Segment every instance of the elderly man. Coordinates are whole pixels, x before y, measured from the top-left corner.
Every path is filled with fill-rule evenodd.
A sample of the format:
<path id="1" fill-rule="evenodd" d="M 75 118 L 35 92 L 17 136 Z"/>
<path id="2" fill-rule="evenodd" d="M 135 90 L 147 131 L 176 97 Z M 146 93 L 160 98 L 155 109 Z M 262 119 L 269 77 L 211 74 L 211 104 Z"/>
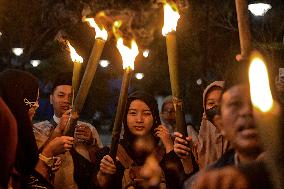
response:
<path id="1" fill-rule="evenodd" d="M 61 156 L 62 162 L 61 168 L 55 173 L 54 182 L 54 188 L 83 188 L 88 180 L 88 175 L 84 175 L 80 173 L 87 173 L 87 169 L 91 167 L 82 162 L 90 162 L 90 158 L 88 149 L 92 147 L 101 147 L 103 146 L 97 131 L 95 127 L 88 123 L 78 121 L 75 131 L 74 137 L 76 140 L 74 147 L 75 151 L 76 151 L 74 156 L 74 151 L 67 152 Z M 54 83 L 52 92 L 50 96 L 50 102 L 53 106 L 54 111 L 54 115 L 52 119 L 41 122 L 34 124 L 34 133 L 39 149 L 42 149 L 50 140 L 54 138 L 62 135 L 66 125 L 70 116 L 71 109 L 71 105 L 70 100 L 72 96 L 72 73 L 60 73 L 57 77 Z"/>

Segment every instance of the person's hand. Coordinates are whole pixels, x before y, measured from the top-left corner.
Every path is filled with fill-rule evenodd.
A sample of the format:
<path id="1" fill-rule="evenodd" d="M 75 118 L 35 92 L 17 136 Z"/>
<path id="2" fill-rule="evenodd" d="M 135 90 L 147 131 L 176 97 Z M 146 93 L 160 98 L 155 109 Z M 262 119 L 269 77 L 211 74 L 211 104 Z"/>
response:
<path id="1" fill-rule="evenodd" d="M 91 129 L 85 124 L 79 124 L 81 125 L 77 125 L 75 129 L 75 138 L 79 140 L 77 141 L 83 141 L 87 144 L 92 144 L 94 140 Z"/>
<path id="2" fill-rule="evenodd" d="M 155 135 L 160 138 L 165 147 L 166 151 L 166 153 L 171 152 L 169 151 L 173 150 L 173 142 L 170 134 L 168 129 L 163 125 L 159 125 L 155 130 Z"/>
<path id="3" fill-rule="evenodd" d="M 57 137 L 50 141 L 44 148 L 42 152 L 42 154 L 48 157 L 56 156 L 70 150 L 72 147 L 74 143 L 74 139 L 73 137 L 65 136 L 60 136 L 62 137 Z"/>
<path id="4" fill-rule="evenodd" d="M 97 178 L 99 185 L 103 188 L 110 184 L 110 176 L 115 174 L 116 171 L 116 167 L 112 158 L 108 155 L 105 155 L 101 161 L 100 165 L 100 169 L 97 175 Z"/>
<path id="5" fill-rule="evenodd" d="M 59 167 L 60 168 L 62 161 L 61 163 L 61 158 L 57 156 L 56 158 L 55 156 L 56 159 L 51 169 L 52 172 L 54 172 L 58 171 Z"/>
<path id="6" fill-rule="evenodd" d="M 190 155 L 191 149 L 190 147 L 189 147 L 192 142 L 192 141 L 191 137 L 186 137 L 185 140 L 182 134 L 178 132 L 174 132 L 175 139 L 174 142 L 174 151 L 181 159 L 185 159 Z"/>
<path id="7" fill-rule="evenodd" d="M 216 189 L 247 189 L 249 188 L 249 184 L 246 178 L 237 168 L 233 167 L 226 167 L 221 169 L 215 170 L 211 170 L 206 172 L 200 173 L 200 174 L 190 188 L 195 189 L 201 189 L 205 188 Z"/>
<path id="8" fill-rule="evenodd" d="M 140 171 L 141 176 L 144 178 L 143 185 L 147 188 L 157 187 L 160 183 L 161 180 L 162 170 L 160 166 L 158 161 L 154 155 L 149 155 L 146 160 L 144 165 L 143 166 Z"/>
<path id="9" fill-rule="evenodd" d="M 59 130 L 62 134 L 65 129 L 66 125 L 67 125 L 69 120 L 70 120 L 70 116 L 72 109 L 67 110 L 63 115 L 62 115 L 58 124 L 58 127 L 55 129 L 59 129 Z"/>

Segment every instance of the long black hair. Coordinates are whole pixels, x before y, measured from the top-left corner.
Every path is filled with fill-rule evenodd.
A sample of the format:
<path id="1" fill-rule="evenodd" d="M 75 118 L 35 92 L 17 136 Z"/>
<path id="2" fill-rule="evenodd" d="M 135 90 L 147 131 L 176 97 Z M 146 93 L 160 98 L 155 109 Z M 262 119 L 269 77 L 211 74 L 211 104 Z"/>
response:
<path id="1" fill-rule="evenodd" d="M 16 162 L 15 167 L 18 172 L 22 174 L 29 174 L 34 168 L 38 160 L 38 150 L 33 132 L 32 124 L 30 119 L 28 115 L 28 111 L 30 107 L 25 104 L 25 99 L 31 102 L 36 102 L 39 88 L 38 81 L 33 75 L 27 72 L 13 69 L 9 69 L 0 73 L 0 83 L 1 95 L 4 101 L 7 105 L 13 114 L 16 119 L 18 132 L 18 140 L 16 156 Z"/>

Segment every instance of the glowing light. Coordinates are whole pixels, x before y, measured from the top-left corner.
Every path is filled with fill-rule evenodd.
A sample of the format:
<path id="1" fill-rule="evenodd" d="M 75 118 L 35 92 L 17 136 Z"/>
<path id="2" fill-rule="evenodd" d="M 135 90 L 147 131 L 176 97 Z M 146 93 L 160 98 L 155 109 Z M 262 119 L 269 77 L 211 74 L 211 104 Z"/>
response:
<path id="1" fill-rule="evenodd" d="M 30 63 L 31 63 L 33 67 L 35 67 L 40 66 L 38 65 L 42 62 L 39 60 L 31 60 Z"/>
<path id="2" fill-rule="evenodd" d="M 256 16 L 264 16 L 268 10 L 269 10 L 273 7 L 269 4 L 263 3 L 253 3 L 255 4 L 250 4 L 249 3 L 248 8 L 253 15 Z"/>
<path id="3" fill-rule="evenodd" d="M 23 50 L 25 49 L 21 48 L 12 48 L 12 52 L 17 56 L 21 56 L 23 54 Z"/>
<path id="4" fill-rule="evenodd" d="M 143 51 L 143 55 L 146 59 L 149 55 L 150 51 L 147 49 Z"/>
<path id="5" fill-rule="evenodd" d="M 144 78 L 144 74 L 142 73 L 136 73 L 135 75 L 136 79 L 140 80 Z"/>
<path id="6" fill-rule="evenodd" d="M 175 7 L 168 5 L 170 4 L 164 4 L 164 25 L 162 29 L 162 33 L 165 37 L 168 33 L 175 31 L 176 31 L 177 23 L 180 17 L 179 12 L 178 14 L 177 8 L 173 8 Z"/>
<path id="7" fill-rule="evenodd" d="M 94 19 L 95 18 L 83 18 L 83 22 L 88 22 L 91 27 L 95 29 L 96 35 L 95 39 L 96 38 L 97 39 L 99 38 L 105 41 L 106 41 L 108 37 L 108 33 L 107 32 L 104 28 L 100 29 L 100 28 L 96 23 Z"/>
<path id="8" fill-rule="evenodd" d="M 133 39 L 131 42 L 131 48 L 128 47 L 123 44 L 123 39 L 121 38 L 120 37 L 117 41 L 117 47 L 122 57 L 123 63 L 123 69 L 125 69 L 129 68 L 133 70 L 134 70 L 134 64 L 136 56 L 140 53 L 139 52 L 138 47 L 135 41 Z"/>
<path id="9" fill-rule="evenodd" d="M 83 63 L 83 58 L 77 54 L 76 50 L 72 47 L 70 43 L 67 41 L 67 45 L 68 45 L 70 51 L 70 55 L 73 62 Z"/>
<path id="10" fill-rule="evenodd" d="M 200 78 L 196 81 L 197 85 L 201 85 L 202 83 L 202 79 Z"/>
<path id="11" fill-rule="evenodd" d="M 99 65 L 100 63 L 100 66 L 104 68 L 107 67 L 109 67 L 107 66 L 111 63 L 107 60 L 100 60 Z"/>
<path id="12" fill-rule="evenodd" d="M 263 112 L 267 112 L 272 108 L 273 104 L 273 100 L 269 84 L 269 79 L 267 70 L 266 66 L 264 62 L 261 58 L 257 57 L 254 57 L 251 62 L 249 69 L 249 75 L 250 87 L 251 99 L 254 106 L 258 108 Z"/>

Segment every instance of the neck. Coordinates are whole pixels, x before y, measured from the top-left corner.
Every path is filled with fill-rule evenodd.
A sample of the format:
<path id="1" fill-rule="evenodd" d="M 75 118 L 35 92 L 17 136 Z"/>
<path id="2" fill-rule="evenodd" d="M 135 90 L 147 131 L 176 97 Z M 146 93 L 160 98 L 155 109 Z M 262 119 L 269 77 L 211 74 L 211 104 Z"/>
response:
<path id="1" fill-rule="evenodd" d="M 237 152 L 236 151 L 238 159 L 240 162 L 240 163 L 244 164 L 246 163 L 250 163 L 257 159 L 257 158 L 259 154 L 260 153 L 254 153 L 248 154 Z"/>

